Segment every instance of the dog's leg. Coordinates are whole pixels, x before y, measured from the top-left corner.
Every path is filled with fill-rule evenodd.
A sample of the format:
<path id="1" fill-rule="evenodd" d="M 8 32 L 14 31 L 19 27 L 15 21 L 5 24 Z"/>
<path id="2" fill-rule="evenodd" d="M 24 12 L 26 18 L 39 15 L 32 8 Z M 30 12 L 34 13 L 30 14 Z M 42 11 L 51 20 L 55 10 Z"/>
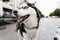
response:
<path id="1" fill-rule="evenodd" d="M 22 37 L 20 31 L 18 29 L 17 33 L 19 40 L 22 40 Z"/>

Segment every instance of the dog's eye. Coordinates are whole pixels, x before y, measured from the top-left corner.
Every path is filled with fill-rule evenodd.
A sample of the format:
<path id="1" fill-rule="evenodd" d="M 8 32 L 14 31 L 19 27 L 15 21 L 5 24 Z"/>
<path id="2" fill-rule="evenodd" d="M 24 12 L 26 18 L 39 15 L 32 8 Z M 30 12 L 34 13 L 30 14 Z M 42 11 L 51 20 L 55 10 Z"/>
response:
<path id="1" fill-rule="evenodd" d="M 25 8 L 23 7 L 19 7 L 21 8 L 17 8 L 20 9 Z"/>
<path id="2" fill-rule="evenodd" d="M 17 8 L 20 9 L 28 9 L 30 7 L 26 6 L 25 7 Z"/>
<path id="3" fill-rule="evenodd" d="M 30 7 L 26 6 L 24 7 L 22 8 L 25 9 L 29 8 Z"/>

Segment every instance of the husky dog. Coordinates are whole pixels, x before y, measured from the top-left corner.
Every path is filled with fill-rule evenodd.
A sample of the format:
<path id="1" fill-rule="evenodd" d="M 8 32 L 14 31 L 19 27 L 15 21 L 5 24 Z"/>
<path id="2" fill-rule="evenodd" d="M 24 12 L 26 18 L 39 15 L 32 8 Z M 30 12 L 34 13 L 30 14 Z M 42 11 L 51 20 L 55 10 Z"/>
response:
<path id="1" fill-rule="evenodd" d="M 28 3 L 24 3 L 22 4 L 15 10 L 12 12 L 18 17 L 17 21 L 17 25 L 16 29 L 19 39 L 20 40 L 39 40 L 37 39 L 38 37 L 38 30 L 39 26 L 40 16 L 38 10 L 34 5 L 35 4 Z"/>

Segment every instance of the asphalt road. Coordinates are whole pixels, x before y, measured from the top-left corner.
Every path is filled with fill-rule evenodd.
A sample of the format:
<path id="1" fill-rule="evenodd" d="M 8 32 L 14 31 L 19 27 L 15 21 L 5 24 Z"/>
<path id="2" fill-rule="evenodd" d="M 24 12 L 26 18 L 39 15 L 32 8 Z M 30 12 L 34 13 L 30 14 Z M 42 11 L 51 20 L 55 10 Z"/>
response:
<path id="1" fill-rule="evenodd" d="M 38 40 L 53 40 L 54 35 L 55 37 L 56 31 L 60 25 L 60 18 L 42 18 L 40 21 L 39 33 L 38 37 L 39 35 Z M 18 40 L 17 33 L 16 35 L 15 29 L 16 25 L 15 27 L 16 23 L 13 24 L 4 25 L 2 26 L 7 28 L 6 29 L 0 30 L 0 40 Z"/>
<path id="2" fill-rule="evenodd" d="M 7 28 L 6 29 L 0 30 L 0 40 L 18 40 L 18 38 L 16 34 L 17 34 L 15 31 L 15 24 L 6 24 L 8 25 L 4 25 L 2 26 Z"/>

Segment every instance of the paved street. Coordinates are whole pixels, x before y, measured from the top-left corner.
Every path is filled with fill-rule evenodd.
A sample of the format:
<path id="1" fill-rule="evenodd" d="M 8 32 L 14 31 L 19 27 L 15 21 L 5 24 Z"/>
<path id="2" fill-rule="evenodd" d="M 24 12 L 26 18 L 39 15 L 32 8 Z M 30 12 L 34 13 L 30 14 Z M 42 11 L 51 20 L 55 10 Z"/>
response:
<path id="1" fill-rule="evenodd" d="M 15 30 L 15 24 L 7 24 L 9 25 L 5 25 L 3 26 L 7 28 L 3 30 L 0 30 L 0 40 L 18 40 Z"/>
<path id="2" fill-rule="evenodd" d="M 55 37 L 56 31 L 60 25 L 60 18 L 44 18 L 42 19 L 41 19 L 40 23 L 40 27 L 39 38 L 37 39 L 42 40 L 53 40 L 54 35 Z"/>
<path id="3" fill-rule="evenodd" d="M 53 40 L 53 38 L 56 33 L 55 33 L 58 28 L 60 25 L 60 18 L 42 18 L 40 21 L 40 26 L 39 30 L 40 28 L 39 32 L 39 36 L 38 40 Z M 0 40 L 18 40 L 18 38 L 15 31 L 15 27 L 16 23 L 12 24 L 4 25 L 3 26 L 7 28 L 3 30 L 0 30 Z"/>

